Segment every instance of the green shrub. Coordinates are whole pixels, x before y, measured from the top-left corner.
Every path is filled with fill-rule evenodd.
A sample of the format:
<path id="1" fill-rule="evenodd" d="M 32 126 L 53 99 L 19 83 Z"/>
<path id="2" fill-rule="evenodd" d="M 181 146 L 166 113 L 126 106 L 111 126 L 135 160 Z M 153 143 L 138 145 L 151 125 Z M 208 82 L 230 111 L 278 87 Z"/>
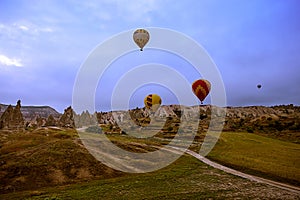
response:
<path id="1" fill-rule="evenodd" d="M 247 132 L 250 133 L 254 133 L 254 131 L 252 127 L 247 127 Z"/>

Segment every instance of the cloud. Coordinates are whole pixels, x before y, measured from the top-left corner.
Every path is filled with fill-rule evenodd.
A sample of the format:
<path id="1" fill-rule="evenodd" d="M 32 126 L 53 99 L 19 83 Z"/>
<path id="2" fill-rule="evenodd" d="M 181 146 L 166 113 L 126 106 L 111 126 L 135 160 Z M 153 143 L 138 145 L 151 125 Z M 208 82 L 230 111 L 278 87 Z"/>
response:
<path id="1" fill-rule="evenodd" d="M 47 32 L 49 33 L 54 32 L 53 28 L 47 27 L 38 27 L 38 26 L 31 23 L 32 24 L 26 25 L 22 25 L 14 24 L 14 26 L 15 26 L 19 29 L 23 31 L 27 31 L 25 32 L 31 31 L 33 33 L 38 34 L 43 32 Z"/>
<path id="2" fill-rule="evenodd" d="M 50 33 L 54 32 L 53 28 L 46 27 L 44 28 L 40 28 L 39 31 L 42 32 L 46 32 Z"/>
<path id="3" fill-rule="evenodd" d="M 4 55 L 0 55 L 0 64 L 6 65 L 7 66 L 11 66 L 22 67 L 23 65 L 20 61 L 19 59 L 9 58 L 8 57 Z"/>
<path id="4" fill-rule="evenodd" d="M 19 29 L 26 31 L 30 30 L 29 29 L 27 26 L 21 25 L 20 24 Z"/>

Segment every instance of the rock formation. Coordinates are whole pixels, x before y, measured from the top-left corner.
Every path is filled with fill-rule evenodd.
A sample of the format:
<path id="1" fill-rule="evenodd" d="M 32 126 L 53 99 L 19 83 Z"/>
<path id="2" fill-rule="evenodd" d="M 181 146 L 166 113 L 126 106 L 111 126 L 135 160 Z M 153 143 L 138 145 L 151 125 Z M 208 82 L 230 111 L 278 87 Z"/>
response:
<path id="1" fill-rule="evenodd" d="M 50 114 L 48 118 L 47 119 L 46 124 L 45 122 L 45 126 L 56 126 L 57 124 L 57 122 L 53 116 L 53 115 Z"/>
<path id="2" fill-rule="evenodd" d="M 84 111 L 79 115 L 78 115 L 74 113 L 74 117 L 76 128 L 79 128 L 87 126 L 96 125 L 98 124 L 97 117 L 97 116 L 95 112 L 92 116 L 88 111 Z"/>
<path id="3" fill-rule="evenodd" d="M 73 117 L 74 112 L 72 108 L 71 107 L 70 105 L 67 109 L 65 109 L 63 114 L 60 118 L 58 122 L 58 125 L 61 127 L 71 128 L 75 128 L 74 115 Z"/>
<path id="4" fill-rule="evenodd" d="M 9 127 L 9 122 L 10 122 L 12 118 L 13 108 L 10 104 L 1 116 L 0 119 L 0 129 L 8 129 Z"/>
<path id="5" fill-rule="evenodd" d="M 36 119 L 36 126 L 39 127 L 45 126 L 46 122 L 46 119 L 39 116 L 37 116 Z"/>
<path id="6" fill-rule="evenodd" d="M 24 127 L 24 120 L 23 116 L 21 112 L 21 101 L 19 100 L 18 99 L 16 107 L 14 108 L 10 105 L 9 105 L 1 116 L 0 119 L 0 129 L 23 129 Z"/>

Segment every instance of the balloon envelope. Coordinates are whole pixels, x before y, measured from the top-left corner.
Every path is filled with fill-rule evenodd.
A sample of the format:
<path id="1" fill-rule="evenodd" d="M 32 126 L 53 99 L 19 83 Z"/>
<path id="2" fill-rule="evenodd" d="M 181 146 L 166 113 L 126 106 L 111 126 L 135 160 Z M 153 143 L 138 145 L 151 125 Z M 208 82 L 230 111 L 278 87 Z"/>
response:
<path id="1" fill-rule="evenodd" d="M 147 43 L 149 40 L 150 36 L 148 32 L 144 29 L 137 29 L 133 34 L 133 39 L 135 43 L 139 46 L 141 51 L 142 51 L 144 47 Z"/>
<path id="2" fill-rule="evenodd" d="M 259 89 L 262 87 L 259 83 L 257 86 L 258 90 Z"/>
<path id="3" fill-rule="evenodd" d="M 201 102 L 202 104 L 203 102 L 203 101 L 209 93 L 211 88 L 211 85 L 209 81 L 204 79 L 200 79 L 195 81 L 194 81 L 192 85 L 192 89 L 194 93 L 198 98 Z"/>
<path id="4" fill-rule="evenodd" d="M 155 94 L 150 94 L 146 96 L 144 100 L 145 107 L 148 109 L 149 109 L 154 112 L 159 108 L 162 102 L 162 101 L 159 95 Z"/>

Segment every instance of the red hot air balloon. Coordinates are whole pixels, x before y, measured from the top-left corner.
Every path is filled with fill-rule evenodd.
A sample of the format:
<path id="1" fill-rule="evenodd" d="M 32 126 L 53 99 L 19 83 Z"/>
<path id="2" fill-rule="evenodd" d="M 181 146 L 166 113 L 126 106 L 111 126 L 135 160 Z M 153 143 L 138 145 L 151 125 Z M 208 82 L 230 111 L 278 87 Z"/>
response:
<path id="1" fill-rule="evenodd" d="M 192 89 L 194 93 L 199 99 L 201 102 L 202 105 L 203 103 L 203 101 L 209 93 L 211 88 L 211 85 L 209 81 L 204 79 L 200 79 L 195 81 L 194 81 L 192 85 Z"/>

